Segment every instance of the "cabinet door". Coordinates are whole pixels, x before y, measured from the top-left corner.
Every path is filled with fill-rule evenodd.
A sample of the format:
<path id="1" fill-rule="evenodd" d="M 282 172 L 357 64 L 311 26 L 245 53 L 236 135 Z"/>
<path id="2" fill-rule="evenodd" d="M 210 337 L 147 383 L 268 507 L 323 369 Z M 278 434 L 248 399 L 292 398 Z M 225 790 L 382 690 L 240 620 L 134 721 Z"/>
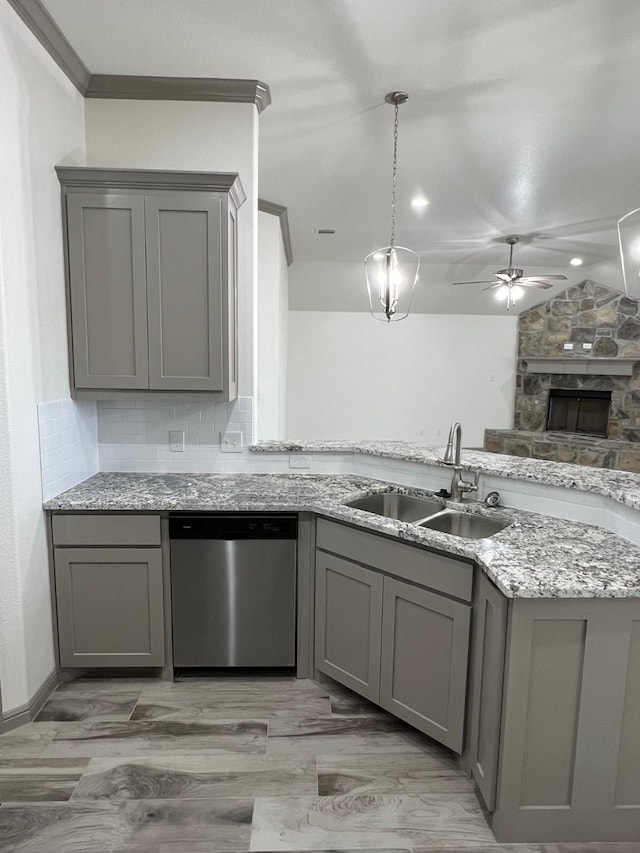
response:
<path id="1" fill-rule="evenodd" d="M 163 590 L 161 548 L 57 548 L 55 552 L 55 578 L 61 667 L 158 667 L 164 664 Z"/>
<path id="2" fill-rule="evenodd" d="M 148 389 L 148 365 L 144 201 L 142 196 L 69 193 L 67 197 L 67 227 L 72 346 L 75 387 L 81 389 Z"/>
<path id="3" fill-rule="evenodd" d="M 222 244 L 221 199 L 201 194 L 167 193 L 146 196 L 147 285 L 149 328 L 149 358 L 150 388 L 160 390 L 224 391 L 224 352 L 225 338 L 224 319 L 227 309 L 222 270 Z"/>
<path id="4" fill-rule="evenodd" d="M 470 606 L 390 578 L 385 578 L 384 583 L 380 703 L 387 710 L 456 752 L 461 752 L 463 739 L 470 616 Z"/>
<path id="5" fill-rule="evenodd" d="M 508 604 L 506 599 L 483 574 L 479 571 L 474 598 L 474 616 L 471 667 L 471 706 L 469 732 L 469 757 L 470 769 L 488 810 L 492 812 L 495 807 L 504 667 Z"/>
<path id="6" fill-rule="evenodd" d="M 383 576 L 358 565 L 322 552 L 317 551 L 316 562 L 315 664 L 316 668 L 368 699 L 377 702 L 379 697 L 380 658 L 380 640 Z"/>

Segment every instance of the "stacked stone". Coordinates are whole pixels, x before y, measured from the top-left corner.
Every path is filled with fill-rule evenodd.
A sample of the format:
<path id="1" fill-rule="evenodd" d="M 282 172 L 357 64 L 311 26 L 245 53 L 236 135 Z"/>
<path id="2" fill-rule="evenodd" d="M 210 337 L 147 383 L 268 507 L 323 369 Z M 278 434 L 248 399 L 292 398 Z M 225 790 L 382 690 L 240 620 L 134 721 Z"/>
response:
<path id="1" fill-rule="evenodd" d="M 485 439 L 485 450 L 513 455 L 640 472 L 640 302 L 607 287 L 587 280 L 522 314 L 519 319 L 519 359 L 516 381 L 514 431 L 488 430 Z M 600 390 L 612 392 L 607 439 L 544 432 L 550 389 Z M 631 376 L 525 373 L 521 371 L 522 359 L 535 358 L 613 358 L 638 359 Z M 563 349 L 566 342 L 574 345 L 572 350 Z"/>

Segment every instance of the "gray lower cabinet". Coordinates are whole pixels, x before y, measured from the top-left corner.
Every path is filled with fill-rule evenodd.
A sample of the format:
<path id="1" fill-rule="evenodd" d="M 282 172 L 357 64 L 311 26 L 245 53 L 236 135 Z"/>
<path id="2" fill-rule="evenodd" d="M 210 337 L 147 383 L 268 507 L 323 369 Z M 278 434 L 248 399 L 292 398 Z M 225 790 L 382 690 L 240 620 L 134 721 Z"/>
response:
<path id="1" fill-rule="evenodd" d="M 473 567 L 465 562 L 321 519 L 317 525 L 315 625 L 315 665 L 317 669 L 386 709 L 436 740 L 460 753 L 463 743 Z"/>
<path id="2" fill-rule="evenodd" d="M 164 617 L 161 549 L 119 548 L 74 548 L 55 550 L 55 571 L 60 661 L 62 667 L 158 667 L 164 664 Z"/>
<path id="3" fill-rule="evenodd" d="M 380 682 L 380 658 L 383 576 L 366 568 L 335 556 L 319 551 L 316 562 L 315 664 L 318 669 L 371 701 L 378 702 Z"/>
<path id="4" fill-rule="evenodd" d="M 473 626 L 471 650 L 471 706 L 469 716 L 468 747 L 467 763 L 487 808 L 491 811 L 495 808 L 499 750 L 500 721 L 502 710 L 502 699 L 508 606 L 508 601 L 479 569 L 476 574 L 473 607 Z"/>
<path id="5" fill-rule="evenodd" d="M 53 570 L 60 665 L 65 668 L 161 667 L 165 664 L 163 572 L 160 523 L 158 515 L 72 513 L 53 515 L 51 522 L 53 545 Z"/>
<path id="6" fill-rule="evenodd" d="M 57 169 L 63 192 L 72 385 L 79 396 L 114 396 L 116 392 L 151 391 L 203 392 L 220 402 L 234 399 L 237 393 L 237 209 L 245 198 L 238 176 L 229 174 L 69 168 Z"/>
<path id="7" fill-rule="evenodd" d="M 460 754 L 463 745 L 470 616 L 471 606 L 385 576 L 384 583 L 380 693 L 380 706 Z"/>
<path id="8" fill-rule="evenodd" d="M 496 807 L 491 825 L 499 842 L 621 841 L 630 842 L 640 840 L 640 604 L 637 599 L 514 599 L 509 602 L 509 610 Z"/>

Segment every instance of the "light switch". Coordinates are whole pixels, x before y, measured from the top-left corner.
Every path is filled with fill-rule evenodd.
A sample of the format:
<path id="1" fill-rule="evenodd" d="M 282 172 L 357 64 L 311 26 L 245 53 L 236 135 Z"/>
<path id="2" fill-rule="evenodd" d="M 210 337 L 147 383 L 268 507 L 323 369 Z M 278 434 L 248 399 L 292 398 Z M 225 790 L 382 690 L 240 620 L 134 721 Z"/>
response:
<path id="1" fill-rule="evenodd" d="M 169 447 L 170 451 L 175 452 L 184 452 L 184 430 L 170 430 L 169 433 Z"/>
<path id="2" fill-rule="evenodd" d="M 241 452 L 243 444 L 243 433 L 239 431 L 229 431 L 220 434 L 220 446 L 221 452 L 232 453 Z"/>

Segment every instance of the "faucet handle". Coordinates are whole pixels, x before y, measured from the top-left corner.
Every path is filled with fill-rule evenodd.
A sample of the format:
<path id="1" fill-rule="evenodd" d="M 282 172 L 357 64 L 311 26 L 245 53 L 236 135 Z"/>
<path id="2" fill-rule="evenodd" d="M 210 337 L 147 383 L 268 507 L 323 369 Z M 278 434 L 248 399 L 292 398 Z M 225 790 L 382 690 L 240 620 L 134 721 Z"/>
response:
<path id="1" fill-rule="evenodd" d="M 467 473 L 468 479 L 462 479 L 459 481 L 458 488 L 462 494 L 470 492 L 474 492 L 478 491 L 479 474 L 480 472 L 468 470 Z"/>

